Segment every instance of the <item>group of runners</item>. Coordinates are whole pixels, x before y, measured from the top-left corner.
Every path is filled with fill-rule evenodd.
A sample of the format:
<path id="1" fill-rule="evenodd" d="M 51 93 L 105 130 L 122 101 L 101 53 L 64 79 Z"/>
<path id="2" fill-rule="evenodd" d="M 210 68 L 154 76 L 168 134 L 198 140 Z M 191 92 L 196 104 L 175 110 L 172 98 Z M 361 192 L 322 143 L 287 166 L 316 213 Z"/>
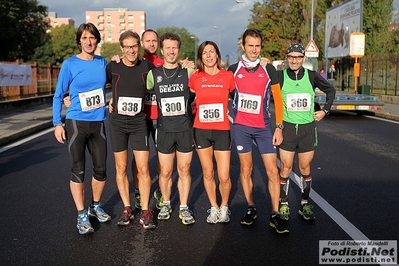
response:
<path id="1" fill-rule="evenodd" d="M 159 186 L 154 192 L 159 210 L 157 220 L 168 220 L 171 215 L 172 176 L 175 159 L 178 177 L 177 185 L 179 198 L 178 215 L 184 225 L 196 223 L 192 210 L 188 206 L 191 184 L 190 165 L 195 148 L 202 166 L 203 182 L 210 204 L 207 219 L 209 224 L 230 222 L 229 200 L 232 185 L 230 177 L 230 163 L 232 143 L 228 107 L 230 97 L 232 101 L 234 141 L 240 162 L 240 180 L 248 206 L 240 224 L 251 225 L 257 217 L 253 193 L 252 171 L 253 167 L 252 150 L 255 142 L 265 166 L 271 203 L 270 225 L 279 233 L 288 233 L 289 207 L 288 203 L 289 177 L 292 170 L 295 153 L 298 153 L 302 198 L 299 214 L 306 220 L 314 221 L 315 217 L 308 201 L 312 179 L 310 168 L 317 142 L 316 122 L 328 115 L 336 90 L 316 72 L 302 68 L 305 52 L 301 44 L 291 44 L 286 52 L 289 69 L 277 72 L 272 65 L 263 62 L 260 54 L 262 46 L 262 33 L 255 29 L 247 29 L 242 36 L 242 59 L 225 70 L 221 68 L 221 52 L 214 41 L 205 41 L 198 46 L 197 62 L 179 61 L 181 42 L 179 36 L 173 33 L 166 33 L 159 38 L 155 31 L 147 30 L 141 36 L 129 30 L 121 34 L 119 41 L 123 57 L 109 63 L 94 53 L 101 38 L 97 29 L 91 22 L 78 27 L 76 41 L 81 52 L 63 62 L 54 96 L 53 113 L 54 133 L 58 142 L 68 144 L 71 164 L 70 188 L 78 212 L 77 225 L 80 235 L 94 232 L 89 217 L 97 218 L 98 222 L 108 222 L 111 218 L 101 207 L 100 198 L 106 182 L 106 141 L 104 121 L 106 116 L 105 85 L 112 84 L 112 98 L 109 105 L 109 131 L 115 159 L 116 181 L 124 207 L 117 225 L 127 225 L 135 218 L 132 209 L 128 176 L 128 158 L 129 142 L 133 152 L 132 173 L 135 185 L 135 207 L 140 209 L 140 223 L 145 230 L 155 228 L 154 211 L 149 208 L 152 183 L 149 168 L 149 136 L 154 140 L 158 158 L 157 173 Z M 84 204 L 85 147 L 90 151 L 93 163 L 92 190 L 92 202 L 86 211 Z M 326 103 L 322 110 L 314 110 L 314 91 L 316 87 L 327 94 Z M 70 101 L 64 127 L 61 120 L 61 113 L 64 96 L 69 89 Z M 275 106 L 275 126 L 269 112 L 271 95 Z M 279 149 L 281 170 L 277 166 L 277 153 Z M 142 45 L 145 53 L 143 57 L 138 54 Z M 158 44 L 163 60 L 157 56 Z M 216 200 L 218 188 L 221 201 Z M 218 182 L 214 179 L 216 167 Z"/>

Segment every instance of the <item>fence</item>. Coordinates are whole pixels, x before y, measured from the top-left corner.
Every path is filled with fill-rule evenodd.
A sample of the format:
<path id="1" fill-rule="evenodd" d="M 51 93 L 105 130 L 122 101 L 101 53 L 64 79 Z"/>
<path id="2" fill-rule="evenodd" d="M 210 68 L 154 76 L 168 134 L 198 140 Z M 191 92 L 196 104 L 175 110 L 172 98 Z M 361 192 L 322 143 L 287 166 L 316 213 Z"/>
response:
<path id="1" fill-rule="evenodd" d="M 397 54 L 392 54 L 376 56 L 367 56 L 359 59 L 361 73 L 360 74 L 358 85 L 370 85 L 370 94 L 381 95 L 385 95 L 398 96 L 399 66 L 399 53 Z M 329 60 L 329 65 L 334 64 L 336 71 L 336 86 L 337 90 L 348 91 L 354 91 L 354 85 L 353 68 L 355 60 L 351 58 L 342 58 L 337 60 Z M 319 69 L 325 68 L 326 64 L 325 61 L 319 61 Z"/>
<path id="2" fill-rule="evenodd" d="M 49 64 L 45 65 L 39 65 L 35 62 L 31 64 L 26 64 L 31 66 L 32 72 L 32 85 L 26 86 L 0 86 L 0 101 L 19 100 L 17 99 L 32 98 L 44 95 L 50 95 L 54 93 L 56 84 L 60 70 L 60 66 L 52 65 Z M 17 64 L 20 62 L 16 61 L 17 62 L 1 62 L 7 64 Z"/>
<path id="3" fill-rule="evenodd" d="M 398 96 L 399 66 L 399 53 L 377 56 L 367 56 L 359 59 L 361 71 L 358 85 L 364 85 L 366 84 L 370 86 L 370 93 L 376 95 L 385 95 Z M 35 63 L 31 64 L 32 70 L 32 85 L 28 86 L 6 86 L 0 87 L 0 101 L 14 100 L 45 95 L 50 95 L 54 93 L 57 80 L 60 69 L 60 66 L 50 65 L 38 65 Z M 351 58 L 343 58 L 329 61 L 329 65 L 334 64 L 336 69 L 336 89 L 344 91 L 354 91 L 353 65 L 355 61 Z M 318 61 L 318 69 L 325 68 L 327 62 L 323 61 Z M 4 63 L 11 63 L 18 64 L 18 62 L 1 62 Z"/>

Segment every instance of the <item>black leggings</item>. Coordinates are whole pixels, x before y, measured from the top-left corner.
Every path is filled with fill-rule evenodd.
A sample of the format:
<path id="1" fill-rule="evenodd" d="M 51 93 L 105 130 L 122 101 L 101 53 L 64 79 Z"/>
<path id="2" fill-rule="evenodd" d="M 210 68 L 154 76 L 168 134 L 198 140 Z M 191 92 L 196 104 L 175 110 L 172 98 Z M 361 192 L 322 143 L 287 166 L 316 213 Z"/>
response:
<path id="1" fill-rule="evenodd" d="M 99 181 L 105 181 L 107 177 L 106 172 L 107 146 L 106 139 L 105 126 L 103 121 L 94 122 L 71 120 L 67 119 L 65 123 L 67 140 L 68 140 L 68 147 L 70 155 L 71 169 L 71 181 L 83 184 L 85 175 L 85 163 L 86 145 L 92 158 L 93 168 L 93 177 Z"/>

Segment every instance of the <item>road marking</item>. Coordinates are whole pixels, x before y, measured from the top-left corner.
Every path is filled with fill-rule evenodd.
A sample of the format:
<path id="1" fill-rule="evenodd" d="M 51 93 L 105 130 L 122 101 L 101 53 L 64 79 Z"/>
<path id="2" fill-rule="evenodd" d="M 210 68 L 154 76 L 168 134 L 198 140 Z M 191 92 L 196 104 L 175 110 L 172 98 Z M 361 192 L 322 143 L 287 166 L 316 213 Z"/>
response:
<path id="1" fill-rule="evenodd" d="M 52 128 L 48 128 L 50 129 L 45 130 L 30 136 L 22 139 L 11 144 L 5 146 L 1 148 L 0 149 L 0 154 L 10 149 L 18 146 L 31 140 L 46 134 L 55 130 Z"/>
<path id="2" fill-rule="evenodd" d="M 385 118 L 372 116 L 364 116 L 371 119 L 373 119 L 383 121 L 392 123 L 399 124 L 399 123 L 398 121 L 390 120 Z"/>
<path id="3" fill-rule="evenodd" d="M 354 240 L 365 240 L 369 241 L 371 240 L 358 229 L 329 203 L 312 188 L 309 196 L 331 219 L 342 229 Z M 291 170 L 290 178 L 299 188 L 300 177 L 295 173 Z M 229 120 L 233 123 L 232 116 L 228 115 Z M 277 159 L 277 164 L 280 169 L 280 161 L 281 160 Z M 374 119 L 381 119 L 379 118 L 371 117 Z M 391 121 L 394 122 L 399 124 L 399 122 Z M 393 265 L 398 265 L 397 263 Z"/>

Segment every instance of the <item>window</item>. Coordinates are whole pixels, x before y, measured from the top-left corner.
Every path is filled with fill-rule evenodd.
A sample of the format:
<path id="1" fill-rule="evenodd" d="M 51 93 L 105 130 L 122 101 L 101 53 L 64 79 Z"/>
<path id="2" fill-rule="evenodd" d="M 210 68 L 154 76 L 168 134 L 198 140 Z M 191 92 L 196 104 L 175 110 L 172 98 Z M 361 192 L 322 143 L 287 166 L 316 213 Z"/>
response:
<path id="1" fill-rule="evenodd" d="M 124 19 L 125 15 L 120 15 L 119 17 L 120 19 Z"/>
<path id="2" fill-rule="evenodd" d="M 128 15 L 128 19 L 133 19 L 133 15 Z"/>
<path id="3" fill-rule="evenodd" d="M 98 19 L 101 20 L 103 20 L 104 19 L 103 15 L 98 15 Z"/>
<path id="4" fill-rule="evenodd" d="M 134 23 L 133 25 L 133 22 L 129 22 L 128 26 L 129 24 L 129 27 L 133 27 Z"/>
<path id="5" fill-rule="evenodd" d="M 112 41 L 112 37 L 107 37 L 107 41 Z"/>
<path id="6" fill-rule="evenodd" d="M 112 30 L 111 29 L 107 29 L 107 33 L 110 34 L 112 33 Z"/>
<path id="7" fill-rule="evenodd" d="M 124 21 L 123 23 L 122 21 L 120 24 L 121 27 L 124 27 L 125 25 Z"/>
<path id="8" fill-rule="evenodd" d="M 107 19 L 111 19 L 111 15 L 107 15 Z"/>

